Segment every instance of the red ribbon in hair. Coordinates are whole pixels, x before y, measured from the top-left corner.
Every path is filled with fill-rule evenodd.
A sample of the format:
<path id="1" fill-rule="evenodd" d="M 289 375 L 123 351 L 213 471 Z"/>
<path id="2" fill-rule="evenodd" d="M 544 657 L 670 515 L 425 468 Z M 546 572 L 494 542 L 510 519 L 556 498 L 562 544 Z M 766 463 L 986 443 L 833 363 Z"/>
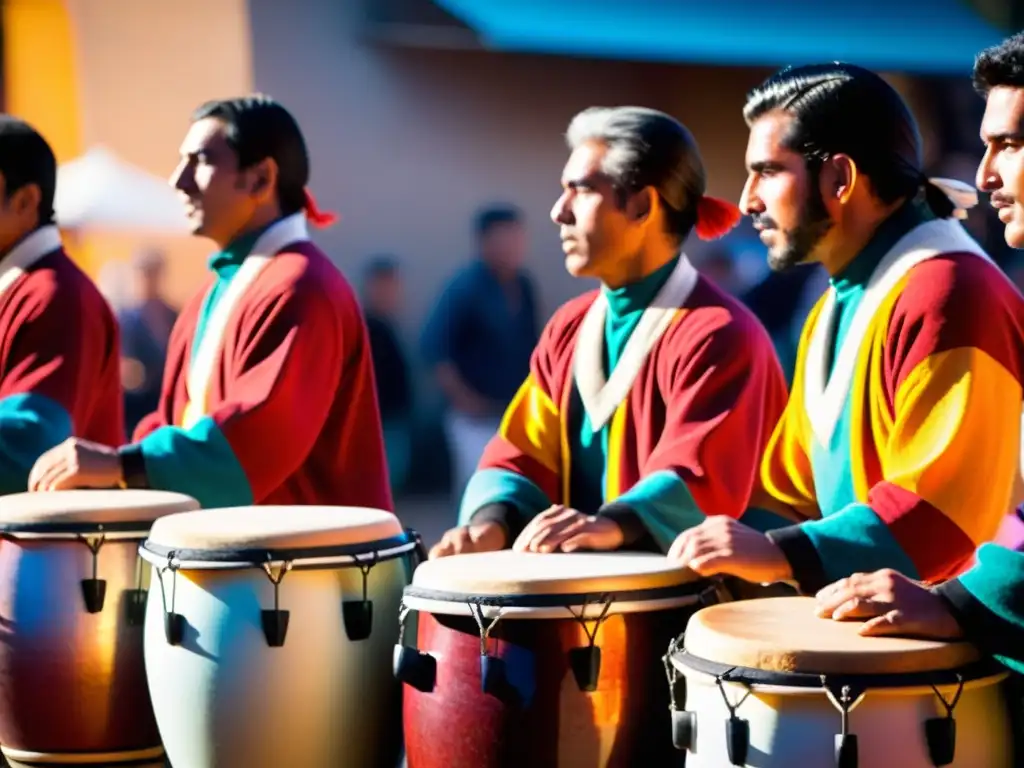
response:
<path id="1" fill-rule="evenodd" d="M 336 214 L 321 211 L 318 206 L 314 197 L 308 187 L 304 189 L 305 200 L 304 211 L 308 221 L 318 228 L 322 228 L 330 226 L 336 222 L 338 218 Z"/>
<path id="2" fill-rule="evenodd" d="M 742 214 L 739 208 L 734 204 L 722 199 L 705 195 L 700 198 L 697 204 L 697 218 L 695 229 L 698 236 L 703 240 L 713 240 L 722 237 L 735 227 L 741 220 Z"/>

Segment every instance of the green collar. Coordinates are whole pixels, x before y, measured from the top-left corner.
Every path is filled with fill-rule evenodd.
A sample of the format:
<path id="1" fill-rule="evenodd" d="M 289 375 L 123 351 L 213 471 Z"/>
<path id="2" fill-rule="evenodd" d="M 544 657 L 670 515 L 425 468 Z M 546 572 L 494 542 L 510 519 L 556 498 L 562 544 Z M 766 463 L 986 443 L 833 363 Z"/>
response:
<path id="1" fill-rule="evenodd" d="M 909 201 L 898 209 L 880 225 L 865 247 L 841 272 L 829 279 L 840 300 L 851 292 L 864 287 L 870 279 L 879 263 L 897 242 L 910 231 L 921 224 L 934 219 L 934 214 L 922 203 Z"/>
<path id="2" fill-rule="evenodd" d="M 259 238 L 274 222 L 269 225 L 243 234 L 237 237 L 222 250 L 212 255 L 208 261 L 208 267 L 217 274 L 218 278 L 226 280 L 232 278 L 244 260 L 248 257 Z"/>
<path id="3" fill-rule="evenodd" d="M 678 264 L 678 256 L 646 276 L 632 283 L 613 289 L 602 285 L 602 292 L 606 298 L 611 315 L 621 317 L 647 308 L 651 304 Z"/>

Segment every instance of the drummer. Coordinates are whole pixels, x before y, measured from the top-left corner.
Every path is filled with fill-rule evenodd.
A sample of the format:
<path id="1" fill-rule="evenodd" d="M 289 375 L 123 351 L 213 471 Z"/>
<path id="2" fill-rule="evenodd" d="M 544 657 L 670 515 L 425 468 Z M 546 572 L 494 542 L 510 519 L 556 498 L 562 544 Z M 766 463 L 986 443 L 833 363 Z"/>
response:
<path id="1" fill-rule="evenodd" d="M 53 219 L 57 169 L 54 153 L 44 138 L 30 125 L 6 114 L 0 116 L 0 341 L 0 496 L 26 491 L 31 468 L 41 454 L 73 435 L 107 444 L 118 444 L 123 437 L 123 411 L 118 352 L 118 329 L 113 313 L 95 285 L 64 252 L 60 232 Z"/>
<path id="2" fill-rule="evenodd" d="M 206 103 L 195 112 L 180 151 L 181 158 L 171 182 L 183 200 L 195 235 L 211 239 L 218 249 L 209 262 L 211 274 L 206 286 L 184 307 L 170 339 L 167 370 L 158 410 L 138 424 L 134 442 L 119 449 L 70 439 L 41 457 L 32 471 L 31 490 L 116 486 L 173 490 L 192 496 L 205 508 L 257 504 L 330 504 L 392 509 L 366 325 L 352 288 L 326 255 L 310 241 L 306 223 L 329 224 L 308 193 L 309 163 L 303 135 L 292 115 L 273 99 L 259 95 Z"/>
<path id="3" fill-rule="evenodd" d="M 1024 555 L 989 543 L 979 549 L 975 566 L 961 576 L 930 590 L 892 571 L 859 573 L 830 585 L 817 594 L 820 614 L 838 619 L 867 619 L 860 633 L 867 635 L 895 634 L 921 636 L 940 639 L 967 638 L 1015 670 L 1024 673 Z M 1013 248 L 1024 249 L 1024 33 L 1020 33 L 999 45 L 981 52 L 974 66 L 975 87 L 987 98 L 981 134 L 987 150 L 977 173 L 977 187 L 992 194 L 992 202 L 1005 226 L 1005 241 Z"/>
<path id="4" fill-rule="evenodd" d="M 792 580 L 807 594 L 856 571 L 891 568 L 912 578 L 934 583 L 952 577 L 968 566 L 978 544 L 993 539 L 1005 515 L 1020 501 L 1022 376 L 1024 372 L 1024 299 L 956 221 L 970 204 L 971 188 L 926 179 L 921 169 L 921 144 L 914 118 L 896 91 L 877 75 L 855 66 L 834 63 L 782 70 L 752 92 L 743 113 L 752 129 L 747 151 L 748 178 L 740 203 L 761 231 L 774 270 L 817 261 L 831 274 L 831 286 L 805 322 L 789 404 L 769 443 L 761 473 L 766 490 L 809 520 L 762 535 L 726 518 L 715 518 L 677 538 L 669 555 L 705 575 L 724 573 L 760 583 Z"/>
<path id="5" fill-rule="evenodd" d="M 703 240 L 723 236 L 740 217 L 734 205 L 705 195 L 706 174 L 697 145 L 687 129 L 670 116 L 647 108 L 589 108 L 575 117 L 568 128 L 569 158 L 562 175 L 563 190 L 550 215 L 560 230 L 567 270 L 575 277 L 598 279 L 602 286 L 564 304 L 549 321 L 532 356 L 531 371 L 506 412 L 463 496 L 458 527 L 448 531 L 430 553 L 432 557 L 505 548 L 541 552 L 630 548 L 666 551 L 676 534 L 714 514 L 738 517 L 752 502 L 758 458 L 786 400 L 785 381 L 767 333 L 750 312 L 698 274 L 680 247 L 693 229 Z"/>

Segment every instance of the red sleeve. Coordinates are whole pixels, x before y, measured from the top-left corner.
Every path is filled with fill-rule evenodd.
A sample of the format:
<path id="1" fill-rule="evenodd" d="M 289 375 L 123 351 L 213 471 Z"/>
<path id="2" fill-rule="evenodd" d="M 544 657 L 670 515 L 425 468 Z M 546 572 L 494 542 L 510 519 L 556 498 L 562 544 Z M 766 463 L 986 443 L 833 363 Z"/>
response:
<path id="1" fill-rule="evenodd" d="M 670 342 L 678 349 L 663 358 L 667 363 L 659 369 L 661 391 L 667 392 L 665 422 L 661 438 L 642 470 L 643 477 L 665 469 L 676 473 L 685 483 L 696 504 L 705 515 L 723 514 L 737 519 L 745 512 L 758 485 L 758 473 L 761 455 L 787 400 L 786 381 L 767 333 L 752 318 L 722 309 L 703 310 L 707 321 L 688 329 Z"/>
<path id="2" fill-rule="evenodd" d="M 0 400 L 13 395 L 30 394 L 45 396 L 66 410 L 71 419 L 72 434 L 78 434 L 84 426 L 83 416 L 89 414 L 99 385 L 117 386 L 116 377 L 104 377 L 105 369 L 117 359 L 119 346 L 116 322 L 110 309 L 97 293 L 91 302 L 77 280 L 60 278 L 52 269 L 28 273 L 23 285 L 15 287 L 23 295 L 11 324 L 5 331 L 3 362 L 0 372 Z M 118 425 L 112 434 L 123 434 L 123 425 Z"/>
<path id="3" fill-rule="evenodd" d="M 346 299 L 300 282 L 299 286 L 276 292 L 253 308 L 251 316 L 245 320 L 246 334 L 235 365 L 241 374 L 228 386 L 229 400 L 209 416 L 223 434 L 247 476 L 253 496 L 257 503 L 294 473 L 305 460 L 322 431 L 346 366 L 346 351 L 352 355 L 366 339 L 360 313 Z"/>

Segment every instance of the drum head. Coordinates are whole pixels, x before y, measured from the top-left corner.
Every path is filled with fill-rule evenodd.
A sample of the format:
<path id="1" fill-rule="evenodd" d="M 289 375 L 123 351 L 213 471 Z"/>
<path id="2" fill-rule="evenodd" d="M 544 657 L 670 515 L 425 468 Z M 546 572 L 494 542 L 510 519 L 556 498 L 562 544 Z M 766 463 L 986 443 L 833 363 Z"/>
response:
<path id="1" fill-rule="evenodd" d="M 100 525 L 109 526 L 113 529 L 128 526 L 147 531 L 152 522 L 166 515 L 199 510 L 199 502 L 183 494 L 151 490 L 69 490 L 37 493 L 23 493 L 4 496 L 0 505 L 0 531 L 16 534 L 20 532 L 44 534 L 48 532 L 71 531 L 77 527 L 94 528 Z"/>
<path id="2" fill-rule="evenodd" d="M 414 573 L 412 589 L 445 593 L 455 596 L 499 597 L 517 595 L 563 595 L 642 591 L 674 587 L 699 581 L 700 577 L 688 569 L 677 566 L 662 555 L 639 553 L 524 553 L 505 550 L 496 552 L 468 554 L 432 560 L 421 564 Z"/>
<path id="3" fill-rule="evenodd" d="M 186 551 L 190 553 L 329 549 L 380 541 L 402 536 L 403 529 L 396 515 L 382 510 L 357 507 L 297 506 L 256 506 L 204 510 L 163 517 L 154 524 L 145 546 L 167 550 Z"/>
<path id="4" fill-rule="evenodd" d="M 862 622 L 843 622 L 816 617 L 815 600 L 809 597 L 782 597 L 721 604 L 701 609 L 689 619 L 684 640 L 686 653 L 703 660 L 730 667 L 740 667 L 768 672 L 859 675 L 897 675 L 955 669 L 971 664 L 981 657 L 971 644 L 882 637 L 863 637 L 857 633 Z"/>

